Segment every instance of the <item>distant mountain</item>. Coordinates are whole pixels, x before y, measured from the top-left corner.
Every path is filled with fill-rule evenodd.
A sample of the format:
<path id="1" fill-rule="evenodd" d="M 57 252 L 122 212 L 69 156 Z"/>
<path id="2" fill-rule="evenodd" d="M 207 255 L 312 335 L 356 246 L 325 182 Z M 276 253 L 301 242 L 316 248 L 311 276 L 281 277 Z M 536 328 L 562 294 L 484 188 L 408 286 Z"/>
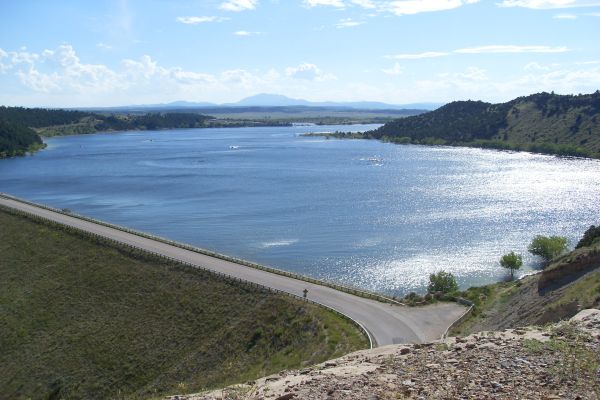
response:
<path id="1" fill-rule="evenodd" d="M 492 104 L 479 101 L 461 101 L 453 102 L 427 113 L 395 120 L 367 134 L 369 137 L 404 143 L 466 145 L 530 151 L 557 154 L 595 157 L 600 158 L 600 90 L 592 94 L 580 95 L 557 95 L 553 93 L 541 93 L 515 99 L 506 103 Z"/>
<path id="2" fill-rule="evenodd" d="M 258 94 L 253 96 L 247 97 L 235 103 L 226 103 L 221 106 L 246 107 L 264 106 L 268 107 L 279 106 L 285 107 L 290 106 L 310 106 L 311 102 L 304 100 L 290 98 L 282 95 L 272 94 Z"/>
<path id="3" fill-rule="evenodd" d="M 440 107 L 443 103 L 416 103 L 399 105 L 389 104 L 381 102 L 370 102 L 366 101 L 356 102 L 314 102 L 301 99 L 290 98 L 284 95 L 268 94 L 263 93 L 245 98 L 236 103 L 223 104 L 222 106 L 230 106 L 234 107 L 247 106 L 264 106 L 266 107 L 281 106 L 331 107 L 359 109 L 364 110 L 379 110 L 386 109 L 390 110 L 407 109 L 411 109 L 432 110 Z"/>
<path id="4" fill-rule="evenodd" d="M 169 102 L 171 103 L 164 104 L 164 106 L 172 108 L 198 107 L 213 107 L 217 105 L 218 104 L 207 102 L 198 102 L 180 101 L 176 101 L 174 102 Z M 159 105 L 155 105 L 153 106 L 157 106 Z"/>
<path id="5" fill-rule="evenodd" d="M 92 111 L 117 111 L 122 112 L 141 111 L 143 112 L 159 110 L 188 109 L 209 108 L 218 106 L 217 104 L 208 102 L 173 101 L 169 103 L 143 104 L 119 106 L 107 107 L 85 107 L 69 108 L 73 110 Z"/>
<path id="6" fill-rule="evenodd" d="M 416 103 L 397 105 L 380 102 L 370 102 L 366 101 L 354 102 L 314 102 L 301 99 L 290 98 L 283 95 L 263 93 L 247 97 L 237 102 L 220 104 L 205 102 L 200 102 L 178 101 L 168 103 L 150 104 L 132 105 L 112 107 L 94 108 L 77 108 L 81 110 L 129 111 L 136 111 L 186 109 L 202 109 L 206 108 L 217 109 L 248 107 L 310 107 L 367 110 L 433 110 L 443 105 L 443 103 Z"/>

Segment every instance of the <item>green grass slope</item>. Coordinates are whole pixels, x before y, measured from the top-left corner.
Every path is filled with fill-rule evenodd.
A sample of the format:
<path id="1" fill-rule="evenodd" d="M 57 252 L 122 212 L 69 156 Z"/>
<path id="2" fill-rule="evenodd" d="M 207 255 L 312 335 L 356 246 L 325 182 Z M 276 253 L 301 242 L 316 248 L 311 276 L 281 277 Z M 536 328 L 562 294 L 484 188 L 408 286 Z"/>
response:
<path id="1" fill-rule="evenodd" d="M 595 93 L 575 96 L 541 93 L 515 99 L 507 103 L 493 104 L 477 101 L 461 101 L 450 103 L 438 109 L 425 114 L 399 119 L 388 123 L 376 130 L 367 133 L 366 136 L 401 143 L 461 145 L 530 151 L 543 153 L 593 157 L 600 157 L 600 90 Z"/>
<path id="2" fill-rule="evenodd" d="M 12 399 L 105 398 L 143 398 L 223 386 L 251 379 L 281 370 L 320 362 L 367 346 L 366 340 L 354 326 L 335 314 L 304 302 L 222 279 L 210 274 L 117 247 L 0 209 L 0 398 Z"/>

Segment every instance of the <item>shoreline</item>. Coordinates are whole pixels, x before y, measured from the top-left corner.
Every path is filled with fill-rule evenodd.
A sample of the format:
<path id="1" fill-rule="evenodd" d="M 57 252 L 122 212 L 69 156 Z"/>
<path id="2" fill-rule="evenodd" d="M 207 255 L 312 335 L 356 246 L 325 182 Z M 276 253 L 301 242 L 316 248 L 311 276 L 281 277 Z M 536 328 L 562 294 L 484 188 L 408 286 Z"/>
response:
<path id="1" fill-rule="evenodd" d="M 209 129 L 232 128 L 245 128 L 268 127 L 276 128 L 279 127 L 290 127 L 299 122 L 285 121 L 270 121 L 252 121 L 257 123 L 255 124 L 244 123 L 240 124 L 229 124 L 189 127 L 156 128 L 152 129 L 143 129 L 137 128 L 125 130 L 97 130 L 84 132 L 64 133 L 46 134 L 36 131 L 37 135 L 42 139 L 42 145 L 32 145 L 16 154 L 6 155 L 0 154 L 0 160 L 5 159 L 32 155 L 47 148 L 47 144 L 43 140 L 49 138 L 71 136 L 83 136 L 97 134 L 114 134 L 132 132 L 155 132 L 190 129 Z M 380 124 L 379 122 L 361 121 L 347 121 L 345 122 L 339 122 L 331 124 L 327 124 L 316 122 L 313 126 L 343 125 L 345 126 L 358 125 L 363 125 Z M 320 135 L 311 135 L 315 137 Z M 238 120 L 243 122 L 245 120 Z"/>
<path id="2" fill-rule="evenodd" d="M 515 143 L 496 141 L 480 141 L 453 143 L 448 143 L 442 139 L 437 139 L 433 138 L 427 141 L 417 143 L 406 137 L 397 138 L 387 137 L 378 138 L 355 132 L 334 132 L 332 133 L 308 133 L 300 136 L 313 137 L 321 137 L 350 140 L 376 140 L 397 145 L 408 145 L 438 147 L 453 147 L 472 148 L 520 153 L 526 153 L 555 156 L 565 158 L 585 159 L 590 160 L 600 160 L 600 154 L 573 151 L 569 151 L 571 145 L 555 145 L 547 143 L 515 144 Z"/>

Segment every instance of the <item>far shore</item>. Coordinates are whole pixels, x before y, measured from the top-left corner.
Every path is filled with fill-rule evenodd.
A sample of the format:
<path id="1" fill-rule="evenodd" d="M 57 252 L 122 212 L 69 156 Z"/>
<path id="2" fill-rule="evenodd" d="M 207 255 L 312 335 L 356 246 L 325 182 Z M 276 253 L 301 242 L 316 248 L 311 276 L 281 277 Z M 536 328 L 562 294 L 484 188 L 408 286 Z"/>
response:
<path id="1" fill-rule="evenodd" d="M 359 132 L 337 132 L 306 133 L 301 135 L 307 137 L 322 137 L 340 139 L 361 139 L 378 140 L 395 144 L 404 145 L 440 146 L 453 147 L 461 147 L 485 149 L 514 152 L 522 152 L 563 157 L 587 159 L 600 159 L 600 154 L 586 154 L 579 151 L 572 150 L 567 146 L 563 146 L 546 143 L 541 143 L 519 144 L 509 142 L 486 140 L 482 140 L 467 142 L 447 142 L 443 139 L 429 138 L 423 141 L 413 140 L 407 137 L 396 138 L 392 137 L 375 138 L 369 135 L 368 132 L 363 133 Z"/>

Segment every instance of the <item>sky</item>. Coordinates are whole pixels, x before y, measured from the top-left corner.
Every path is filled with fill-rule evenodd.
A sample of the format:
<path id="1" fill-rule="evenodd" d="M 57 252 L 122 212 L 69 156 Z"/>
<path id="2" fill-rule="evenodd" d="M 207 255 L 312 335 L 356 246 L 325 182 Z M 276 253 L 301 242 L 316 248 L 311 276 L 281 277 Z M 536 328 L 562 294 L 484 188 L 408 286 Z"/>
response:
<path id="1" fill-rule="evenodd" d="M 542 91 L 566 94 L 589 93 L 600 89 L 600 0 L 168 0 L 0 0 L 0 105 L 56 107 L 79 107 L 166 103 L 179 100 L 217 103 L 234 102 L 257 93 L 272 93 L 315 101 L 379 101 L 396 104 L 419 102 L 445 102 L 470 99 L 499 102 Z"/>

